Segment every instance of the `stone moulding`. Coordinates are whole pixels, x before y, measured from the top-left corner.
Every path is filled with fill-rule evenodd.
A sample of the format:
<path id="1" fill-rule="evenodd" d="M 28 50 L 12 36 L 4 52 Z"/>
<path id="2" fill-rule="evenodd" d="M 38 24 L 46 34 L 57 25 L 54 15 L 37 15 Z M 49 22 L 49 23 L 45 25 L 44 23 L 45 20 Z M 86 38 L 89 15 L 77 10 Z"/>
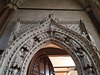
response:
<path id="1" fill-rule="evenodd" d="M 88 36 L 89 38 L 89 33 L 88 33 L 86 28 L 82 20 L 78 21 L 72 21 L 74 20 L 70 21 L 62 21 L 56 18 L 52 18 L 54 17 L 50 18 L 52 17 L 48 18 L 45 18 L 41 20 L 37 21 L 33 20 L 26 20 L 18 19 L 16 23 L 16 25 L 13 30 L 11 34 L 11 36 L 8 43 L 8 46 L 14 41 L 21 35 L 26 32 L 39 26 L 41 26 L 46 24 L 50 25 L 48 24 L 53 24 L 53 22 L 57 24 L 58 25 L 59 24 L 66 28 L 68 28 L 80 34 L 86 38 L 89 39 Z"/>
<path id="2" fill-rule="evenodd" d="M 5 50 L 2 56 L 0 70 L 0 75 L 27 75 L 27 70 L 30 62 L 32 58 L 35 54 L 37 52 L 44 46 L 48 44 L 52 43 L 56 45 L 60 46 L 70 55 L 74 60 L 75 61 L 78 73 L 78 75 L 100 75 L 100 61 L 99 54 L 97 54 L 96 49 L 88 40 L 78 33 L 72 30 L 57 23 L 51 18 L 50 17 L 49 21 L 38 26 L 37 27 L 27 31 L 20 36 Z M 52 23 L 47 23 L 50 22 Z"/>

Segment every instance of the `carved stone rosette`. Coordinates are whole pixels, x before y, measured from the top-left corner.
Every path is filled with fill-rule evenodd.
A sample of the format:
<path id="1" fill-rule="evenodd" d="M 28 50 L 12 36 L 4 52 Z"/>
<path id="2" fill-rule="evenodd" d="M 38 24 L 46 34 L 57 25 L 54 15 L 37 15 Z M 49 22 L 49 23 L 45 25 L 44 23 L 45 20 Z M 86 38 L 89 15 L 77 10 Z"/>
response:
<path id="1" fill-rule="evenodd" d="M 96 51 L 96 48 L 85 38 L 76 32 L 64 26 L 59 24 L 51 18 L 49 20 L 34 28 L 24 33 L 15 40 L 3 54 L 2 57 L 2 61 L 0 69 L 0 75 L 27 75 L 27 70 L 30 62 L 32 58 L 35 54 L 37 52 L 44 46 L 51 43 L 55 44 L 64 48 L 64 50 L 68 52 L 68 53 L 74 60 L 75 61 L 78 73 L 78 75 L 100 75 L 100 59 Z"/>

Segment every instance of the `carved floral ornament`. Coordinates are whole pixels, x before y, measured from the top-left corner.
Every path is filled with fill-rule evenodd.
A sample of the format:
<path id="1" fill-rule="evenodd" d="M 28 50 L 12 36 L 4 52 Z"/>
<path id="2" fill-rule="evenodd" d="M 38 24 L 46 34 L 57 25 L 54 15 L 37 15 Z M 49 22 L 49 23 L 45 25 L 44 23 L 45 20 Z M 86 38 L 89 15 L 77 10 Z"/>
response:
<path id="1" fill-rule="evenodd" d="M 79 75 L 100 75 L 100 59 L 97 54 L 96 49 L 88 40 L 79 34 L 72 30 L 66 27 L 66 28 L 59 24 L 51 18 L 47 22 L 43 23 L 35 28 L 32 29 L 24 33 L 15 40 L 5 51 L 2 56 L 0 70 L 0 75 L 27 75 L 27 70 L 30 62 L 32 58 L 35 54 L 36 52 L 40 50 L 42 46 L 52 43 L 62 47 L 71 55 L 74 60 L 76 64 L 77 70 Z"/>

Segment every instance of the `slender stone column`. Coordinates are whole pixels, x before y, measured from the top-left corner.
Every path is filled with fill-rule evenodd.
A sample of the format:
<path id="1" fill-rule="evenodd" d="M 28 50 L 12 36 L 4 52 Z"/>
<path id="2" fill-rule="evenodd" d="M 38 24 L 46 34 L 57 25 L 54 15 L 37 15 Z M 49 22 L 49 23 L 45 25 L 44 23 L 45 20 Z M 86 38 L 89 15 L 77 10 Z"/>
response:
<path id="1" fill-rule="evenodd" d="M 93 9 L 91 3 L 92 2 L 98 6 L 100 5 L 98 0 L 80 0 L 81 4 L 82 4 L 84 9 L 90 18 L 94 25 L 97 30 L 97 31 L 100 35 L 100 24 L 95 16 L 93 12 Z"/>
<path id="2" fill-rule="evenodd" d="M 91 20 L 96 28 L 99 34 L 100 34 L 100 25 L 98 21 L 94 15 L 92 9 L 91 11 L 91 7 L 87 7 L 85 10 L 89 16 Z"/>
<path id="3" fill-rule="evenodd" d="M 17 6 L 12 4 L 13 3 L 7 3 L 5 7 L 1 13 L 0 16 L 0 38 L 1 36 L 4 31 L 6 27 L 8 22 L 9 22 L 10 18 L 13 14 L 14 12 L 17 8 Z"/>

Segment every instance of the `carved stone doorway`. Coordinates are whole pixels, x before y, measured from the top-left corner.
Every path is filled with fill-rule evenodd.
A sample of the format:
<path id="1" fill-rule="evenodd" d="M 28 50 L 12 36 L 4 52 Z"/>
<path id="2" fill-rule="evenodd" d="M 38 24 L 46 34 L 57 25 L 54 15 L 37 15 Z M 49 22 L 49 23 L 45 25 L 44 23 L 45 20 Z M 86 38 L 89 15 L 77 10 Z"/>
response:
<path id="1" fill-rule="evenodd" d="M 69 54 L 64 50 L 62 50 L 64 49 L 58 46 L 53 44 L 49 44 L 49 45 L 44 46 L 33 56 L 31 60 L 28 68 L 27 75 L 67 75 L 71 74 L 74 75 L 78 75 L 77 73 L 77 69 L 75 63 Z"/>
<path id="2" fill-rule="evenodd" d="M 28 70 L 27 75 L 55 75 L 53 67 L 51 62 L 48 56 L 44 53 L 43 53 L 40 52 L 36 53 L 34 57 L 32 59 L 29 66 Z"/>
<path id="3" fill-rule="evenodd" d="M 52 64 L 55 72 L 55 75 L 70 75 L 68 74 L 75 75 L 79 75 L 77 73 L 77 69 L 74 61 L 70 55 L 68 54 L 66 50 L 65 51 L 62 47 L 52 44 L 48 44 L 50 45 L 47 45 L 41 48 L 40 51 L 41 52 L 42 52 L 46 53 L 51 61 Z"/>
<path id="4" fill-rule="evenodd" d="M 68 53 L 74 60 L 75 61 L 78 73 L 78 75 L 100 75 L 100 55 L 97 50 L 92 44 L 91 42 L 84 37 L 78 33 L 72 30 L 67 27 L 66 27 L 61 24 L 51 17 L 51 18 L 48 19 L 41 24 L 34 28 L 29 30 L 21 35 L 16 39 L 12 42 L 12 43 L 5 51 L 2 56 L 1 63 L 0 71 L 0 75 L 27 75 L 27 70 L 30 62 L 32 58 L 42 47 L 47 45 L 51 43 L 63 48 L 64 48 L 64 50 L 68 52 Z"/>

